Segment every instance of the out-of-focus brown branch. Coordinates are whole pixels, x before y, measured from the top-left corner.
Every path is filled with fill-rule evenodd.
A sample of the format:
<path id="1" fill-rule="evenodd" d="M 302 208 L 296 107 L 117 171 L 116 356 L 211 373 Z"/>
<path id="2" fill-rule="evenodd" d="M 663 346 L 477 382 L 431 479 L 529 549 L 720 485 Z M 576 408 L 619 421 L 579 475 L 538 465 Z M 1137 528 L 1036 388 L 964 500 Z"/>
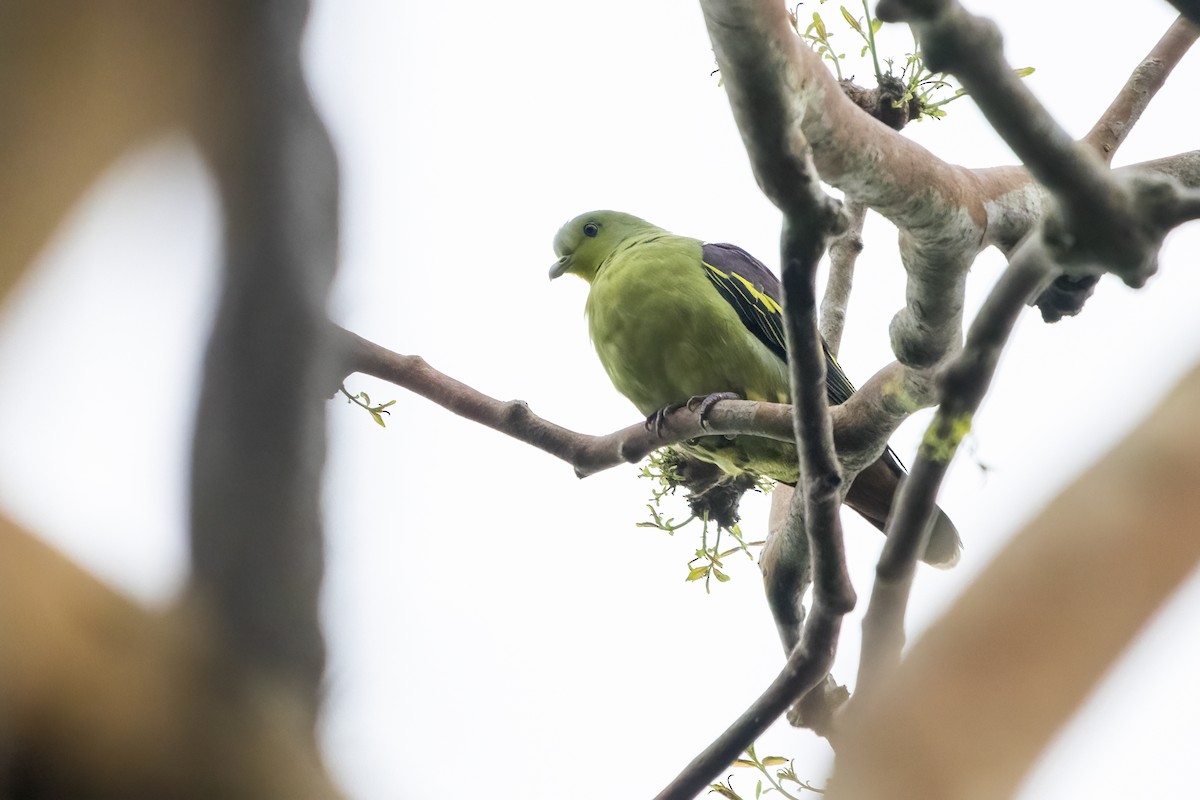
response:
<path id="1" fill-rule="evenodd" d="M 1106 163 L 1110 163 L 1117 150 L 1131 131 L 1150 101 L 1161 88 L 1172 71 L 1200 35 L 1200 30 L 1181 16 L 1169 29 L 1134 71 L 1120 92 L 1083 140 L 1085 144 L 1097 151 Z"/>
<path id="2" fill-rule="evenodd" d="M 944 617 L 928 631 L 870 699 L 855 696 L 841 722 L 838 761 L 827 795 L 832 798 L 1009 797 L 1052 737 L 1159 606 L 1200 561 L 1200 538 L 1194 535 L 1200 512 L 1200 419 L 1200 370 L 1194 370 L 1135 431 L 1072 485 L 1014 539 Z"/>
<path id="3" fill-rule="evenodd" d="M 312 109 L 300 72 L 299 43 L 308 4 L 302 0 L 273 0 L 263 3 L 16 1 L 0 5 L 0 239 L 0 298 L 6 294 L 80 192 L 116 155 L 170 129 L 197 135 L 222 184 L 229 270 L 201 413 L 194 538 L 198 579 L 186 601 L 165 617 L 136 608 L 0 517 L 0 753 L 0 795 L 22 797 L 333 797 L 337 794 L 321 767 L 313 735 L 323 654 L 315 607 L 321 567 L 317 507 L 323 416 L 319 390 L 330 378 L 323 332 L 324 293 L 335 258 L 336 181 L 329 144 Z M 287 392 L 293 401 L 263 416 L 244 397 Z"/>
<path id="4" fill-rule="evenodd" d="M 296 696 L 250 673 L 221 646 L 201 608 L 185 604 L 168 613 L 146 611 L 109 589 L 41 541 L 0 515 L 0 742 L 0 797 L 85 797 L 100 800 L 160 797 L 202 800 L 215 797 L 332 799 L 339 796 L 322 768 L 311 722 L 311 709 Z"/>
<path id="5" fill-rule="evenodd" d="M 0 5 L 0 142 L 0 298 L 4 297 L 81 192 L 118 154 L 177 123 L 206 82 L 201 78 L 203 42 L 212 26 L 212 5 L 181 2 L 136 3 L 128 2 L 7 2 Z"/>
<path id="6" fill-rule="evenodd" d="M 319 502 L 325 443 L 323 391 L 335 369 L 324 309 L 337 258 L 337 164 L 329 138 L 313 106 L 301 69 L 300 46 L 308 4 L 298 0 L 274 0 L 265 3 L 233 4 L 223 20 L 221 57 L 215 58 L 214 105 L 218 113 L 197 123 L 200 144 L 215 174 L 221 192 L 225 234 L 223 291 L 206 358 L 193 447 L 191 490 L 193 580 L 198 597 L 214 604 L 220 632 L 230 638 L 230 647 L 278 677 L 292 680 L 310 699 L 315 715 L 324 663 L 318 604 L 324 562 Z M 281 395 L 292 398 L 266 415 L 246 397 Z"/>

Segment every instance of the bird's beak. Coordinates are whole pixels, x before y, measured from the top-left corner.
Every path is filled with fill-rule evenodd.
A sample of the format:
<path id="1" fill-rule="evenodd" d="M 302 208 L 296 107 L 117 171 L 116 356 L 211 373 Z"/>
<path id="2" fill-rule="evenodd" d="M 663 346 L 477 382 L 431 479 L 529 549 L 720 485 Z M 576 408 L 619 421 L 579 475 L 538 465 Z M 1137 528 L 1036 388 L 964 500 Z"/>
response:
<path id="1" fill-rule="evenodd" d="M 554 280 L 567 272 L 571 265 L 571 258 L 569 254 L 561 257 L 553 264 L 549 272 L 549 279 Z"/>

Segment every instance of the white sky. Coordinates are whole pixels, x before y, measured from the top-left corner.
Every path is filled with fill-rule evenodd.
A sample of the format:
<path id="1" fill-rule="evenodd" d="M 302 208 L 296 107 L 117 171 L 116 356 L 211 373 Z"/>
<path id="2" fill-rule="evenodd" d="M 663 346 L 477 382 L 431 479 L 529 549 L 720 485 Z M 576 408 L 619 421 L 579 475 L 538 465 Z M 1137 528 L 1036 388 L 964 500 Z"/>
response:
<path id="1" fill-rule="evenodd" d="M 734 560 L 733 581 L 712 592 L 683 582 L 693 536 L 638 529 L 649 488 L 630 466 L 580 481 L 562 463 L 377 381 L 354 377 L 348 386 L 397 403 L 386 431 L 346 404 L 332 402 L 326 506 L 330 561 L 324 609 L 331 650 L 324 741 L 337 780 L 356 798 L 596 798 L 652 796 L 757 695 L 783 661 L 754 565 Z M 714 67 L 700 12 L 693 2 L 417 4 L 343 0 L 316 4 L 307 53 L 312 83 L 342 158 L 344 243 L 333 314 L 351 329 L 396 350 L 424 355 L 435 366 L 499 398 L 522 398 L 550 420 L 597 434 L 631 423 L 638 415 L 608 384 L 586 338 L 582 281 L 547 282 L 551 238 L 562 222 L 592 207 L 627 209 L 679 233 L 740 244 L 775 266 L 779 217 L 755 188 Z M 4 312 L 0 334 L 0 505 L 107 580 L 148 603 L 166 602 L 184 576 L 185 464 L 198 364 L 213 293 L 217 242 L 215 198 L 203 170 L 183 140 L 166 140 L 127 157 L 87 195 Z M 967 541 L 963 564 L 949 573 L 922 570 L 910 613 L 914 632 L 934 618 L 1021 523 L 1135 422 L 1200 354 L 1198 231 L 1195 225 L 1168 240 L 1161 275 L 1137 293 L 1107 278 L 1082 316 L 1051 327 L 1025 314 L 970 443 L 987 474 L 965 457 L 952 470 L 940 499 Z M 1049 753 L 1021 797 L 1192 797 L 1200 655 L 1189 619 L 1200 611 L 1200 582 L 1193 581 L 1168 608 Z M 1014 0 L 995 9 L 1013 64 L 1038 67 L 1029 84 L 1073 134 L 1082 135 L 1173 17 L 1166 3 L 1060 4 Z M 903 300 L 903 277 L 888 224 L 873 218 L 841 357 L 857 383 L 889 360 L 885 326 Z M 1194 105 L 1200 58 L 1193 53 L 1155 102 L 1117 160 L 1126 163 L 1196 148 Z M 908 133 L 948 160 L 978 167 L 1013 161 L 968 101 L 958 101 L 946 121 L 913 125 Z M 776 725 L 758 751 L 795 757 L 801 777 L 824 783 L 830 751 L 812 735 Z M 851 573 L 863 598 L 883 537 L 847 512 Z M 856 670 L 861 607 L 846 624 L 835 675 L 848 682 Z M 972 315 L 1003 264 L 993 252 L 979 259 L 968 289 Z M 743 505 L 747 533 L 762 535 L 768 502 L 752 496 Z M 910 460 L 927 414 L 908 423 L 892 442 Z M 899 30 L 891 38 L 899 56 L 910 40 Z"/>

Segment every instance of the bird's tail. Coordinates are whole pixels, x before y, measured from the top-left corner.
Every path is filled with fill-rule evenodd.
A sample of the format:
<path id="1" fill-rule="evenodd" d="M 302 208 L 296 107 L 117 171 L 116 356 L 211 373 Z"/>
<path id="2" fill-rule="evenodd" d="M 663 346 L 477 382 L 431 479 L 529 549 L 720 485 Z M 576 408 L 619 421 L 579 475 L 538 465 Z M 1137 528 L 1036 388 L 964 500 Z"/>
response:
<path id="1" fill-rule="evenodd" d="M 901 480 L 907 475 L 905 469 L 889 448 L 880 459 L 859 473 L 849 490 L 845 502 L 881 531 L 885 531 L 885 525 Z M 940 508 L 936 508 L 927 543 L 920 559 L 926 563 L 939 568 L 950 568 L 957 563 L 961 555 L 962 543 L 956 527 Z"/>

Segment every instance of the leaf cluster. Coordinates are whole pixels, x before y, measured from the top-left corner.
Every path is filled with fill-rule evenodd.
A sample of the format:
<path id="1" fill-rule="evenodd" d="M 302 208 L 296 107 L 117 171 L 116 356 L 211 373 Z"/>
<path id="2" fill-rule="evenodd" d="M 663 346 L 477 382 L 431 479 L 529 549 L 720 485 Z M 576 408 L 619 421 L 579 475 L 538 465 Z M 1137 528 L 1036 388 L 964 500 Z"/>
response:
<path id="1" fill-rule="evenodd" d="M 731 580 L 723 559 L 742 551 L 753 562 L 754 555 L 750 548 L 762 547 L 764 541 L 746 542 L 738 524 L 738 503 L 747 490 L 766 492 L 771 488 L 770 480 L 755 475 L 727 476 L 714 466 L 686 455 L 673 448 L 664 448 L 654 452 L 642 466 L 640 476 L 654 483 L 650 500 L 646 505 L 651 520 L 638 523 L 638 527 L 658 529 L 671 535 L 694 522 L 700 522 L 700 545 L 689 562 L 686 582 L 704 581 L 706 592 L 710 592 L 713 578 L 720 584 Z M 681 488 L 685 491 L 689 512 L 686 517 L 673 516 L 663 509 L 664 502 Z M 722 537 L 726 533 L 736 544 L 722 551 Z"/>
<path id="2" fill-rule="evenodd" d="M 756 754 L 755 747 L 751 744 L 742 757 L 732 762 L 734 767 L 755 769 L 762 774 L 766 781 L 758 779 L 754 795 L 755 800 L 763 796 L 774 792 L 790 800 L 801 800 L 796 792 L 810 792 L 824 795 L 824 790 L 798 778 L 794 766 L 794 761 L 778 756 L 767 756 L 760 759 Z M 746 800 L 733 788 L 733 777 L 731 774 L 726 781 L 710 785 L 710 794 L 716 794 L 728 800 Z M 772 771 L 773 767 L 781 767 Z"/>
<path id="3" fill-rule="evenodd" d="M 898 69 L 895 58 L 886 57 L 881 60 L 876 35 L 881 29 L 883 21 L 871 15 L 867 0 L 862 0 L 863 17 L 856 16 L 845 6 L 839 6 L 842 20 L 862 42 L 857 57 L 863 60 L 869 53 L 877 86 L 881 87 L 899 84 L 901 91 L 889 91 L 891 105 L 896 108 L 911 107 L 910 119 L 941 118 L 945 116 L 944 106 L 966 94 L 965 89 L 955 87 L 944 73 L 934 73 L 926 68 L 918 43 L 914 38 L 912 50 L 904 54 L 904 58 Z M 802 31 L 798 4 L 789 13 L 793 28 L 820 56 L 829 62 L 839 82 L 847 80 L 843 75 L 842 62 L 846 60 L 846 53 L 838 51 L 833 40 L 837 33 L 831 29 L 819 12 L 813 11 L 811 21 Z M 1033 67 L 1014 70 L 1019 77 L 1025 77 L 1033 73 Z M 828 0 L 819 0 L 822 5 Z"/>

